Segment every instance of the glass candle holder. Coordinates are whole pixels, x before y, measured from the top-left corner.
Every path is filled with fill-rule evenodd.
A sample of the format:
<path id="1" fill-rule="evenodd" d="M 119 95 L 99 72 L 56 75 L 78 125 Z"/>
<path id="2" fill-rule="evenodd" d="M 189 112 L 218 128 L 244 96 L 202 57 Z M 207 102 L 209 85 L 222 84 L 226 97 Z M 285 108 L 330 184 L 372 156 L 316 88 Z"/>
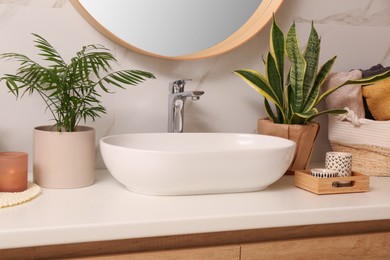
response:
<path id="1" fill-rule="evenodd" d="M 23 191 L 27 189 L 28 160 L 28 154 L 23 152 L 0 152 L 0 192 L 19 192 Z"/>

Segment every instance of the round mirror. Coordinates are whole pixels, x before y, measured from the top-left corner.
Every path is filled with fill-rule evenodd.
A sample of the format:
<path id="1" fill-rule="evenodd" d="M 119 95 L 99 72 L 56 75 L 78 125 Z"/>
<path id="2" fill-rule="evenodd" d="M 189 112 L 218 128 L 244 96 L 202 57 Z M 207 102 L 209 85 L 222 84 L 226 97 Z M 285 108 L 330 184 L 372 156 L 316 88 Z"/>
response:
<path id="1" fill-rule="evenodd" d="M 157 57 L 180 60 L 197 59 L 209 57 L 224 53 L 242 44 L 251 38 L 268 22 L 283 0 L 155 0 L 71 0 L 73 5 L 89 23 L 93 25 L 97 30 L 118 43 L 132 50 L 145 54 Z"/>

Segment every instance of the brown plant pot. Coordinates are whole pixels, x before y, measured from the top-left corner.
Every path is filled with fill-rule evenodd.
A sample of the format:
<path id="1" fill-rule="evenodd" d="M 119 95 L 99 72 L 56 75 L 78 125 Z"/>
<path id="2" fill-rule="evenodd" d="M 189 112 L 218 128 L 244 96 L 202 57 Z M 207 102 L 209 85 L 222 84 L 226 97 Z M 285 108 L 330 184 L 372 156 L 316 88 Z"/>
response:
<path id="1" fill-rule="evenodd" d="M 299 125 L 277 124 L 268 119 L 259 119 L 258 121 L 257 130 L 258 134 L 268 135 L 285 138 L 290 140 L 296 142 L 297 146 L 294 158 L 292 163 L 286 173 L 287 174 L 294 174 L 294 170 L 304 170 L 308 169 L 316 138 L 318 134 L 320 126 L 316 121 L 306 125 Z"/>
<path id="2" fill-rule="evenodd" d="M 95 131 L 92 127 L 78 126 L 75 132 L 59 132 L 52 126 L 41 126 L 34 129 L 33 162 L 33 177 L 35 182 L 42 187 L 47 188 L 57 188 L 59 189 L 85 187 L 94 184 L 95 164 Z"/>

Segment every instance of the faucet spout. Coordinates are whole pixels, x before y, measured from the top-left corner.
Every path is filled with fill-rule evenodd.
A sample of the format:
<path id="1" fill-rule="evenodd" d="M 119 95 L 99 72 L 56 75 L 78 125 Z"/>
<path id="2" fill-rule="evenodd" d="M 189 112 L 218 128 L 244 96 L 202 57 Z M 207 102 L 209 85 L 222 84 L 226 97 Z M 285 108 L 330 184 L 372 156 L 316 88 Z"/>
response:
<path id="1" fill-rule="evenodd" d="M 184 87 L 187 80 L 178 80 L 169 84 L 169 91 L 170 93 L 168 99 L 168 132 L 174 132 L 179 133 L 183 132 L 184 112 L 184 105 L 187 98 L 191 98 L 193 100 L 199 100 L 204 93 L 204 91 L 184 91 Z"/>
<path id="2" fill-rule="evenodd" d="M 204 93 L 204 91 L 192 91 L 191 96 L 192 100 L 198 100 L 200 99 L 200 95 L 201 97 Z"/>

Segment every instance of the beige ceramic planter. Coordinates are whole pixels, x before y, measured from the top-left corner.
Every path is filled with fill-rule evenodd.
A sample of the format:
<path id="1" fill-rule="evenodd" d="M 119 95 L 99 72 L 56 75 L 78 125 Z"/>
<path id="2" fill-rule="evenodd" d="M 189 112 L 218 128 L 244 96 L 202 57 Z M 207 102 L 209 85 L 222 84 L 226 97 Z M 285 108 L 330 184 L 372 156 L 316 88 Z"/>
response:
<path id="1" fill-rule="evenodd" d="M 57 132 L 53 126 L 42 126 L 34 128 L 33 167 L 34 182 L 45 188 L 76 188 L 88 186 L 94 183 L 95 161 L 95 132 L 93 128 L 84 126 L 78 126 L 75 132 Z"/>
<path id="2" fill-rule="evenodd" d="M 314 147 L 315 141 L 319 131 L 319 124 L 315 122 L 305 125 L 299 125 L 277 124 L 268 119 L 258 119 L 257 133 L 285 138 L 290 140 L 296 142 L 297 146 L 294 159 L 286 174 L 293 174 L 295 170 L 304 170 L 308 169 L 311 157 Z"/>

